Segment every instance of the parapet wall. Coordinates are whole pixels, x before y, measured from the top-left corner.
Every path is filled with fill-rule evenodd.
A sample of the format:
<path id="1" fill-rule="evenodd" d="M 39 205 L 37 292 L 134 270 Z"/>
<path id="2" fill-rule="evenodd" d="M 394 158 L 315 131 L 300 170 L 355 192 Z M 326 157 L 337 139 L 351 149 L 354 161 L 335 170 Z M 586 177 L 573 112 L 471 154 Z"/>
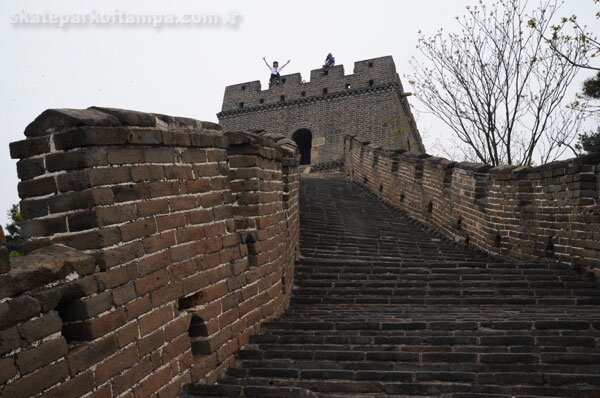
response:
<path id="1" fill-rule="evenodd" d="M 299 130 L 309 130 L 312 140 L 310 149 L 312 165 L 342 160 L 343 136 L 349 132 L 360 132 L 383 147 L 402 148 L 419 152 L 425 152 L 407 97 L 411 94 L 404 92 L 392 56 L 354 62 L 353 74 L 345 75 L 343 64 L 329 69 L 325 75 L 322 69 L 311 70 L 310 81 L 304 82 L 299 73 L 281 76 L 281 84 L 262 90 L 260 80 L 226 86 L 221 113 L 217 114 L 220 124 L 227 130 L 254 130 L 282 134 L 292 139 Z"/>
<path id="2" fill-rule="evenodd" d="M 584 266 L 600 272 L 600 247 L 599 234 L 600 216 L 599 189 L 600 155 L 593 155 L 556 162 L 537 167 L 488 166 L 480 164 L 457 163 L 423 154 L 408 153 L 402 150 L 385 150 L 353 135 L 347 135 L 344 144 L 346 174 L 354 181 L 363 185 L 383 200 L 432 225 L 449 237 L 474 245 L 490 253 L 508 255 L 523 259 L 553 261 Z"/>
<path id="3" fill-rule="evenodd" d="M 263 89 L 259 80 L 231 85 L 226 87 L 221 112 L 218 117 L 223 117 L 238 113 L 243 113 L 256 106 L 281 105 L 282 101 L 288 104 L 313 97 L 319 97 L 325 94 L 344 93 L 353 90 L 362 90 L 385 84 L 399 84 L 395 65 L 391 56 L 354 62 L 353 74 L 345 75 L 343 65 L 338 65 L 329 69 L 326 76 L 321 69 L 311 70 L 310 81 L 304 81 L 300 73 L 281 75 L 281 84 Z M 265 75 L 269 73 L 265 67 Z"/>
<path id="4" fill-rule="evenodd" d="M 32 253 L 8 263 L 5 248 L 0 248 L 0 395 L 8 397 L 51 396 L 80 396 L 92 392 L 92 396 L 175 397 L 183 385 L 190 382 L 215 382 L 222 371 L 233 364 L 235 351 L 248 342 L 264 320 L 280 315 L 289 304 L 294 264 L 298 251 L 298 180 L 295 144 L 280 136 L 262 137 L 247 133 L 222 132 L 219 125 L 190 119 L 105 108 L 92 108 L 85 110 L 47 110 L 24 131 L 28 139 L 11 144 L 11 155 L 17 159 L 24 235 L 29 239 L 26 249 Z"/>

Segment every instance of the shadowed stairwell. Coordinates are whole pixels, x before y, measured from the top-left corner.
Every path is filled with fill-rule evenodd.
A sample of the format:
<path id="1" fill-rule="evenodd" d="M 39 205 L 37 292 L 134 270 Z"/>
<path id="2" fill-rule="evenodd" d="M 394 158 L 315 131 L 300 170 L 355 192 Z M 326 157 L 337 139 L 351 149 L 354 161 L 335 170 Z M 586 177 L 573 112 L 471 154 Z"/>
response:
<path id="1" fill-rule="evenodd" d="M 192 397 L 230 396 L 263 397 L 324 397 L 347 396 L 370 397 L 396 396 L 453 397 L 600 397 L 600 287 L 593 276 L 556 264 L 494 259 L 449 241 L 382 203 L 340 174 L 305 176 L 301 183 L 301 257 L 296 266 L 292 305 L 279 320 L 265 323 L 262 334 L 252 337 L 250 346 L 238 352 L 236 366 L 230 369 L 217 386 L 191 385 L 189 391 Z"/>

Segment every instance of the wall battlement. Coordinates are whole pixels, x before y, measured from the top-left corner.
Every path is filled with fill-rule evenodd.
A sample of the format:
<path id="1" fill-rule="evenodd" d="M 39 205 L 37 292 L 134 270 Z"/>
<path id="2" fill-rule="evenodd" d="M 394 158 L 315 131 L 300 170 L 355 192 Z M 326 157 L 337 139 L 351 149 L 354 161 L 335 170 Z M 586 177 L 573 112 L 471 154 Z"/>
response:
<path id="1" fill-rule="evenodd" d="M 343 65 L 334 66 L 325 75 L 321 69 L 312 70 L 309 82 L 303 82 L 299 73 L 282 76 L 281 83 L 263 91 L 259 80 L 228 86 L 225 90 L 222 111 L 217 115 L 222 126 L 229 130 L 251 130 L 280 133 L 298 142 L 303 164 L 316 164 L 342 160 L 343 135 L 349 132 L 360 131 L 368 135 L 371 140 L 385 147 L 394 147 L 423 152 L 424 148 L 407 99 L 409 94 L 404 91 L 392 57 L 388 56 L 355 62 L 353 74 L 345 75 Z"/>
<path id="2" fill-rule="evenodd" d="M 47 110 L 25 129 L 27 139 L 11 144 L 11 157 L 17 158 L 24 235 L 28 238 L 27 255 L 8 262 L 3 236 L 0 232 L 0 395 L 13 398 L 44 396 L 92 396 L 176 397 L 183 385 L 192 382 L 214 383 L 223 370 L 233 365 L 235 350 L 247 344 L 250 336 L 258 332 L 263 321 L 280 315 L 289 304 L 294 264 L 298 251 L 298 176 L 295 144 L 281 136 L 264 137 L 242 132 L 223 132 L 217 124 L 185 118 L 105 108 Z"/>
<path id="3" fill-rule="evenodd" d="M 347 135 L 345 141 L 345 171 L 352 180 L 363 185 L 380 198 L 402 209 L 412 216 L 432 225 L 453 239 L 477 246 L 489 253 L 513 256 L 521 259 L 554 261 L 588 267 L 600 274 L 600 245 L 598 241 L 598 226 L 600 222 L 600 190 L 598 176 L 600 172 L 600 158 L 597 154 L 551 163 L 536 167 L 492 166 L 469 163 L 458 163 L 424 154 L 409 153 L 403 150 L 386 150 L 354 135 Z"/>
<path id="4" fill-rule="evenodd" d="M 397 74 L 395 65 L 391 56 L 387 56 L 355 62 L 353 74 L 345 75 L 343 65 L 337 65 L 327 71 L 325 76 L 322 69 L 311 70 L 310 81 L 304 82 L 300 73 L 281 75 L 281 84 L 262 90 L 261 81 L 253 81 L 231 85 L 226 87 L 220 118 L 250 110 L 261 106 L 276 105 L 281 106 L 293 104 L 310 98 L 314 101 L 316 97 L 332 97 L 336 94 L 363 92 L 372 88 L 392 85 L 401 92 L 403 92 L 402 86 Z"/>

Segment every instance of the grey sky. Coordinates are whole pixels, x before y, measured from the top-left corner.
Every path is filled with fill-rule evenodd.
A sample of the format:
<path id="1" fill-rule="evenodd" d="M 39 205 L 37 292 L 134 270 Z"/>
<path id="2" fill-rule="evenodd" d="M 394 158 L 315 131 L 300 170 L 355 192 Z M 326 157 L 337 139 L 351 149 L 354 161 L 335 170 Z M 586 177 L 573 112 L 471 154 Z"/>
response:
<path id="1" fill-rule="evenodd" d="M 346 73 L 352 73 L 353 61 L 386 55 L 393 55 L 401 77 L 411 72 L 408 60 L 414 55 L 418 29 L 432 33 L 441 27 L 453 29 L 455 16 L 463 14 L 464 6 L 476 0 L 362 1 L 280 1 L 250 0 L 222 1 L 179 0 L 166 2 L 162 0 L 102 0 L 28 0 L 0 2 L 0 50 L 3 58 L 0 64 L 0 165 L 4 179 L 0 196 L 0 223 L 6 224 L 5 210 L 18 201 L 15 161 L 10 159 L 7 143 L 22 139 L 24 127 L 45 109 L 62 107 L 83 108 L 93 105 L 115 107 L 183 116 L 214 121 L 220 109 L 224 87 L 229 84 L 259 79 L 266 85 L 268 72 L 261 58 L 283 62 L 292 59 L 284 73 L 300 72 L 308 80 L 310 70 L 319 67 L 328 51 L 334 52 L 338 64 L 344 64 Z M 15 25 L 10 22 L 23 13 L 85 14 L 96 12 L 109 15 L 127 13 L 166 15 L 215 14 L 222 16 L 222 24 L 188 27 L 164 26 L 158 30 L 150 26 L 73 26 L 62 28 L 38 25 Z M 445 128 L 428 115 L 419 115 L 418 124 L 430 153 L 435 143 L 448 134 Z M 568 0 L 561 15 L 577 14 L 599 34 L 598 23 L 592 16 L 592 0 Z M 225 23 L 233 14 L 240 14 L 236 28 Z M 577 86 L 586 75 L 580 74 Z M 405 80 L 405 90 L 411 90 Z"/>

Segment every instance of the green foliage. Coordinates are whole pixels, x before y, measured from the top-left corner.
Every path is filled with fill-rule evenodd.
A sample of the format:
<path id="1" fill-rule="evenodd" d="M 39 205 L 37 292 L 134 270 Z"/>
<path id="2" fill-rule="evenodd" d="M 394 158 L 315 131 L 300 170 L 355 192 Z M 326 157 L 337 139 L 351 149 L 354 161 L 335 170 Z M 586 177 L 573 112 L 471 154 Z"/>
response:
<path id="1" fill-rule="evenodd" d="M 600 153 L 600 128 L 599 126 L 595 132 L 591 132 L 584 134 L 579 135 L 579 141 L 576 147 L 577 150 L 588 154 L 595 153 Z"/>
<path id="2" fill-rule="evenodd" d="M 596 99 L 600 99 L 600 71 L 595 76 L 584 81 L 583 88 L 583 94 L 591 98 Z"/>
<path id="3" fill-rule="evenodd" d="M 10 255 L 14 257 L 19 256 L 23 254 L 23 247 L 25 240 L 21 234 L 21 230 L 22 218 L 20 210 L 18 205 L 15 203 L 7 213 L 11 221 L 12 222 L 6 225 L 6 230 L 8 234 L 6 237 L 6 245 Z"/>

